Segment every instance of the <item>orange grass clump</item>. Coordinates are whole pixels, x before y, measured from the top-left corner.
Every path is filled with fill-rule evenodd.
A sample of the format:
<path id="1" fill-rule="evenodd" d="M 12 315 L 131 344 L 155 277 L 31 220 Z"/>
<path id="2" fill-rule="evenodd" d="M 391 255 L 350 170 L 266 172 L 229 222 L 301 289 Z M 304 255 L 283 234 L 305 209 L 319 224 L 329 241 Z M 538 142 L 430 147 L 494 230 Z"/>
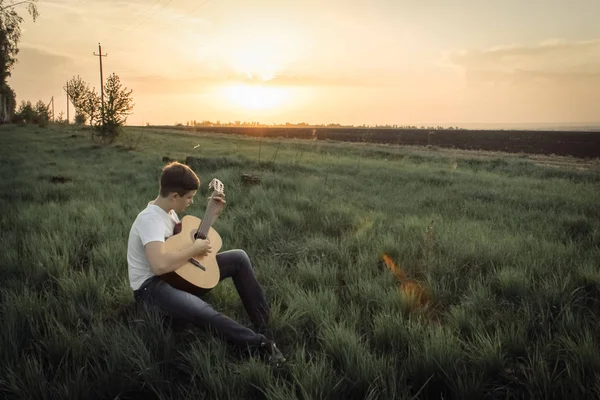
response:
<path id="1" fill-rule="evenodd" d="M 384 253 L 382 257 L 383 260 L 387 267 L 391 270 L 394 275 L 399 281 L 403 281 L 406 278 L 404 273 L 401 269 L 401 268 L 397 266 L 390 256 Z"/>
<path id="2" fill-rule="evenodd" d="M 430 302 L 430 298 L 426 291 L 417 281 L 407 278 L 405 272 L 394 262 L 390 256 L 384 253 L 382 256 L 384 262 L 399 282 L 399 289 L 401 293 L 410 298 L 415 306 L 422 307 L 427 306 Z"/>

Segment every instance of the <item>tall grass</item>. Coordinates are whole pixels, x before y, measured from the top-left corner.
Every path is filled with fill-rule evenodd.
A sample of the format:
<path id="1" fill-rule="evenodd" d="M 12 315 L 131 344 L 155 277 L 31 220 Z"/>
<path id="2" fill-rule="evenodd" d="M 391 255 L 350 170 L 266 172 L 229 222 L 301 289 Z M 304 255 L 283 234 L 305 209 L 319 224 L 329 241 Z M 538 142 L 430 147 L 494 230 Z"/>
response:
<path id="1" fill-rule="evenodd" d="M 0 180 L 0 244 L 0 397 L 9 399 L 34 398 L 264 398 L 275 399 L 360 398 L 374 399 L 449 398 L 580 398 L 600 396 L 598 337 L 600 306 L 600 216 L 597 205 L 600 172 L 537 166 L 525 156 L 428 150 L 392 146 L 258 139 L 212 134 L 192 135 L 148 129 L 129 129 L 125 142 L 108 147 L 94 146 L 85 132 L 64 128 L 0 128 Z M 250 355 L 239 353 L 201 329 L 179 324 L 136 308 L 127 281 L 126 244 L 130 225 L 139 211 L 156 196 L 158 176 L 164 156 L 181 160 L 196 156 L 193 166 L 203 184 L 191 213 L 202 216 L 209 183 L 214 176 L 224 181 L 228 204 L 215 226 L 227 248 L 244 248 L 251 257 L 272 306 L 272 323 L 279 346 L 290 360 L 282 369 L 272 370 Z M 385 252 L 401 267 L 404 274 L 427 290 L 432 302 L 427 308 L 416 307 L 380 258 Z M 223 282 L 206 297 L 218 309 L 244 323 L 250 324 L 231 282 Z M 240 179 L 243 172 L 260 176 L 260 185 L 245 186 Z"/>

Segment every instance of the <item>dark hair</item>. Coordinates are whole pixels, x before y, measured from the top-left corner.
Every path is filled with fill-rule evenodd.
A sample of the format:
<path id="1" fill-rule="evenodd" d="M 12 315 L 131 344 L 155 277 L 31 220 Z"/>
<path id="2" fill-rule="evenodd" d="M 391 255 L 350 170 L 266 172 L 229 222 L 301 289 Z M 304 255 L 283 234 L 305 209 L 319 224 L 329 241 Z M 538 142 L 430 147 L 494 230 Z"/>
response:
<path id="1" fill-rule="evenodd" d="M 179 194 L 180 196 L 184 196 L 187 192 L 197 190 L 200 185 L 200 180 L 192 169 L 188 166 L 175 161 L 163 167 L 160 179 L 160 196 L 165 197 L 174 192 Z"/>

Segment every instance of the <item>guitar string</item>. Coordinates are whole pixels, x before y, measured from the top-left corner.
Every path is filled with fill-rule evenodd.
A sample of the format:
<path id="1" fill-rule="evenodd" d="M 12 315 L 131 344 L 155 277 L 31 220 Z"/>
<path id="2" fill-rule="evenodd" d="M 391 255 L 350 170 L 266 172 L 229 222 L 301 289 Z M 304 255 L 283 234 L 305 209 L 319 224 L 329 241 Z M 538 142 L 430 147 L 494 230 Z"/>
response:
<path id="1" fill-rule="evenodd" d="M 208 205 L 205 219 L 207 220 L 205 229 L 206 231 L 205 233 L 207 234 L 214 222 L 214 214 L 215 204 L 212 200 Z"/>
<path id="2" fill-rule="evenodd" d="M 213 203 L 212 201 L 209 201 L 209 203 L 207 206 L 204 217 L 200 225 L 199 231 L 197 232 L 202 233 L 203 233 L 206 237 L 211 224 L 208 224 L 209 222 L 209 215 L 210 217 L 212 211 Z"/>
<path id="3" fill-rule="evenodd" d="M 205 212 L 205 214 L 204 218 L 201 223 L 198 231 L 199 233 L 203 233 L 205 237 L 208 237 L 208 232 L 210 228 L 216 219 L 214 214 L 215 204 L 213 201 L 209 201 L 209 203 Z"/>

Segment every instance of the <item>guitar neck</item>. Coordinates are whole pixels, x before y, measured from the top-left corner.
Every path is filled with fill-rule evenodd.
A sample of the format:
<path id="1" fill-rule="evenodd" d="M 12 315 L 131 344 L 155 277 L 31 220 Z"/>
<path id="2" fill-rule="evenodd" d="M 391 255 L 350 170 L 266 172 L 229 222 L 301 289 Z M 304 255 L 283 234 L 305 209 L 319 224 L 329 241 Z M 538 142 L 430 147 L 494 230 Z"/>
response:
<path id="1" fill-rule="evenodd" d="M 212 225 L 218 217 L 220 213 L 220 208 L 222 208 L 222 204 L 216 205 L 215 196 L 217 195 L 222 196 L 224 187 L 221 181 L 215 178 L 211 182 L 208 187 L 214 189 L 207 206 L 204 217 L 201 222 L 197 232 L 197 237 L 202 239 L 206 239 Z"/>
<path id="2" fill-rule="evenodd" d="M 214 222 L 216 221 L 217 217 L 214 212 L 214 202 L 210 201 L 207 207 L 203 218 L 198 229 L 198 237 L 202 239 L 206 239 L 209 231 Z"/>

